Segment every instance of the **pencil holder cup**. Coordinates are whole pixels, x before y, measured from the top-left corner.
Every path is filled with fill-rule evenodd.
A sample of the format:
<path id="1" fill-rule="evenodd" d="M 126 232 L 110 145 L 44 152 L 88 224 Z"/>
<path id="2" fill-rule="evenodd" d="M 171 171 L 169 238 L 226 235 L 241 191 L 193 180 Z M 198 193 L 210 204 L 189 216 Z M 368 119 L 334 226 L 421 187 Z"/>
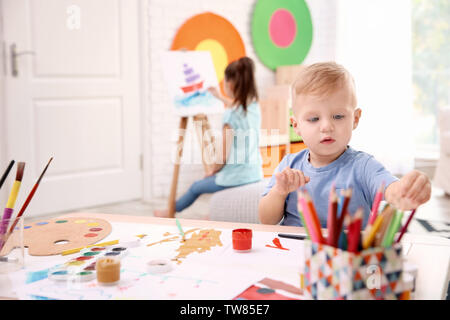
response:
<path id="1" fill-rule="evenodd" d="M 23 232 L 24 225 L 23 218 L 16 219 L 5 219 L 1 221 L 0 228 L 0 273 L 6 273 L 15 271 L 23 268 L 24 264 L 24 255 Z"/>
<path id="2" fill-rule="evenodd" d="M 358 253 L 352 253 L 331 246 L 305 241 L 304 262 L 301 272 L 301 285 L 307 298 L 311 299 L 326 300 L 339 299 L 343 300 L 352 299 L 359 300 L 408 299 L 409 295 L 408 289 L 403 285 L 403 270 L 402 247 L 400 243 L 388 248 L 379 247 L 366 249 Z"/>

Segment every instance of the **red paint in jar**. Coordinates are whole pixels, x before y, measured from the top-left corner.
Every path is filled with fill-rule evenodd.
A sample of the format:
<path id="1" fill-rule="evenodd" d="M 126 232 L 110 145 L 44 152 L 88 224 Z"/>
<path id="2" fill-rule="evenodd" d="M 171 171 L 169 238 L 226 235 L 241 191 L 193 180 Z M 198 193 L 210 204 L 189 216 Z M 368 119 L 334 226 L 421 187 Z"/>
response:
<path id="1" fill-rule="evenodd" d="M 233 249 L 237 251 L 238 252 L 247 252 L 251 250 L 252 246 L 252 230 L 250 229 L 234 229 L 232 232 Z"/>

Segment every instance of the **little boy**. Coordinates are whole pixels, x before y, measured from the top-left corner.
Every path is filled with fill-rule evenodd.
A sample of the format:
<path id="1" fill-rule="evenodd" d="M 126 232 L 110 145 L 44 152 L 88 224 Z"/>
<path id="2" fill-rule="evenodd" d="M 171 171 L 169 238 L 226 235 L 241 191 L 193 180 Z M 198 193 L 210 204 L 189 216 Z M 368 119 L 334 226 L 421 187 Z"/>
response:
<path id="1" fill-rule="evenodd" d="M 348 144 L 361 116 L 361 109 L 357 108 L 354 80 L 348 71 L 340 65 L 330 62 L 313 64 L 301 71 L 293 85 L 293 116 L 291 122 L 296 133 L 302 137 L 307 148 L 297 153 L 286 155 L 279 164 L 265 190 L 259 203 L 259 219 L 262 224 L 278 224 L 296 226 L 302 226 L 297 209 L 297 192 L 300 187 L 304 186 L 312 198 L 322 227 L 326 227 L 329 194 L 333 183 L 339 196 L 344 189 L 352 187 L 352 195 L 348 210 L 351 215 L 361 206 L 364 210 L 364 227 L 367 222 L 377 190 L 384 184 L 384 200 L 401 210 L 412 210 L 429 200 L 431 195 L 431 183 L 424 173 L 414 170 L 399 179 L 392 175 L 372 156 L 366 153 L 352 149 Z"/>

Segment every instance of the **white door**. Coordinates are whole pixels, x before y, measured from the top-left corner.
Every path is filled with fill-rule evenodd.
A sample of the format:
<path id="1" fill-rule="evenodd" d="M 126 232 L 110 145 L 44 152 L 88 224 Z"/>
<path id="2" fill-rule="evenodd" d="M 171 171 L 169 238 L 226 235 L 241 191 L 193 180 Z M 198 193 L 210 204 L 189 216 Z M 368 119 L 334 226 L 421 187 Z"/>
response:
<path id="1" fill-rule="evenodd" d="M 27 211 L 27 215 L 38 215 L 139 198 L 142 192 L 142 176 L 140 166 L 141 145 L 140 140 L 139 59 L 138 0 L 2 0 L 6 59 L 5 95 L 6 113 L 6 160 L 26 161 L 25 175 L 16 207 L 21 206 L 50 157 L 55 157 Z M 12 49 L 14 45 L 17 53 L 14 69 Z M 9 178 L 15 176 L 15 169 Z"/>

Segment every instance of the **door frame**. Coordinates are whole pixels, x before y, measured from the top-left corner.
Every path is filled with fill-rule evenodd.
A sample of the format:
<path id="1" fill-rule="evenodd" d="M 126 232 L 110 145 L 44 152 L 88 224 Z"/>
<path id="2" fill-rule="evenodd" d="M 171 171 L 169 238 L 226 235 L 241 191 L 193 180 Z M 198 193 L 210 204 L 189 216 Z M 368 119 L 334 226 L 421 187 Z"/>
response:
<path id="1" fill-rule="evenodd" d="M 148 10 L 149 0 L 139 0 L 138 4 L 139 12 L 137 13 L 139 38 L 139 74 L 140 92 L 139 96 L 140 104 L 140 127 L 141 171 L 142 169 L 141 184 L 142 195 L 140 200 L 145 201 L 150 201 L 152 196 L 152 185 L 151 181 L 152 169 L 151 163 L 152 159 L 150 151 L 151 145 L 151 133 L 149 123 L 151 123 L 151 110 L 149 104 L 149 98 L 150 94 L 149 87 L 149 81 L 148 32 Z M 6 99 L 5 84 L 4 79 L 8 70 L 7 63 L 8 58 L 5 47 L 3 29 L 3 0 L 0 0 L 0 106 L 5 106 Z M 7 164 L 6 154 L 7 150 L 7 143 L 5 117 L 5 108 L 0 108 L 0 176 Z M 0 189 L 0 203 L 6 203 L 7 197 L 7 188 Z"/>
<path id="2" fill-rule="evenodd" d="M 149 35 L 148 31 L 149 15 L 148 11 L 149 5 L 149 0 L 139 0 L 139 33 L 140 45 L 139 50 L 140 54 L 139 58 L 140 62 L 140 75 L 141 119 L 141 158 L 142 180 L 142 196 L 141 200 L 144 202 L 150 202 L 153 196 L 152 181 L 152 165 L 151 146 L 152 142 L 151 133 L 151 119 L 152 115 L 150 103 L 149 103 L 151 93 L 149 89 L 150 83 L 149 77 L 150 73 L 149 56 Z"/>

